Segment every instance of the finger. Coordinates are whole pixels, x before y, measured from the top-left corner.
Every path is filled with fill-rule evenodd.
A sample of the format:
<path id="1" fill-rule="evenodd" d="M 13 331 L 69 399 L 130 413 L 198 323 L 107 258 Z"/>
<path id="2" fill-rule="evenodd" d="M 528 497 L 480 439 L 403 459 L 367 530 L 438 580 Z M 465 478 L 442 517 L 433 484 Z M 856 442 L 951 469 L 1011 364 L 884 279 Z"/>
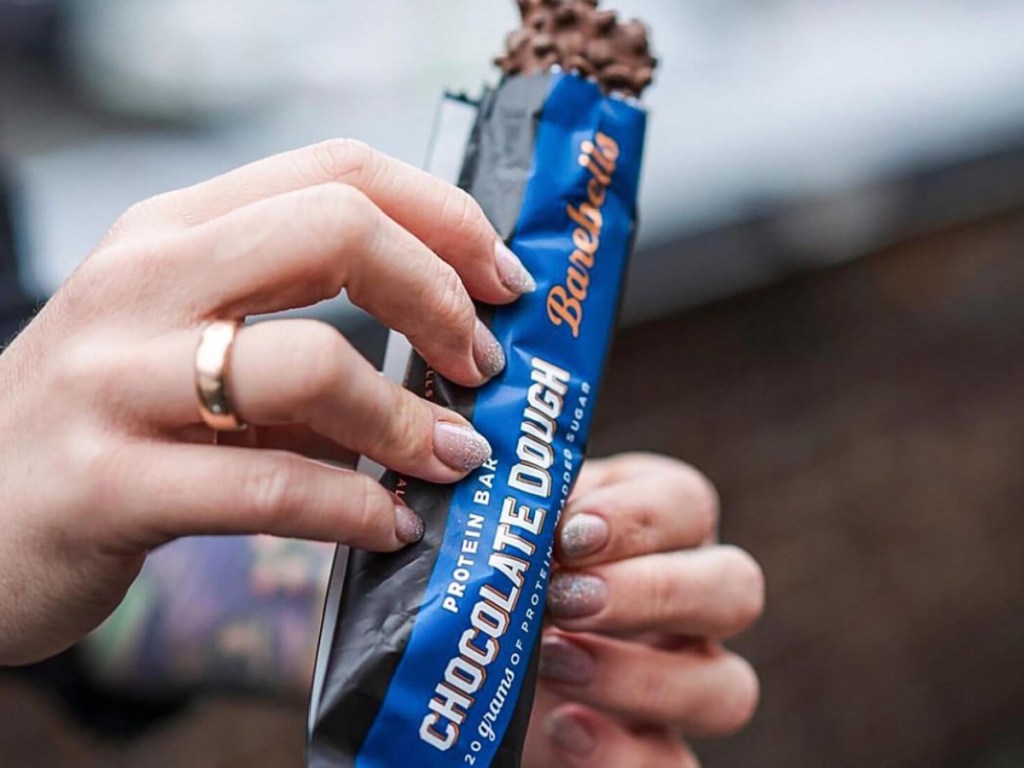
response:
<path id="1" fill-rule="evenodd" d="M 251 435 L 244 433 L 228 433 L 220 435 L 219 444 L 237 447 L 290 452 L 318 461 L 327 462 L 349 468 L 354 467 L 359 457 L 357 453 L 347 449 L 328 438 L 316 432 L 307 425 L 297 424 L 290 424 L 281 426 L 254 428 L 247 430 Z M 204 440 L 208 445 L 212 440 Z"/>
<path id="2" fill-rule="evenodd" d="M 693 737 L 720 737 L 738 732 L 750 721 L 757 706 L 759 691 L 757 676 L 745 660 L 716 646 L 703 652 L 668 652 L 633 643 L 592 636 L 547 633 L 542 643 L 541 678 L 555 693 L 568 700 L 592 706 L 610 714 L 640 723 L 678 728 Z"/>
<path id="3" fill-rule="evenodd" d="M 646 475 L 679 466 L 682 462 L 664 455 L 642 452 L 628 452 L 604 458 L 591 458 L 586 460 L 572 495 L 575 498 L 601 486 L 624 481 L 640 475 Z"/>
<path id="4" fill-rule="evenodd" d="M 377 551 L 393 551 L 421 538 L 423 522 L 376 482 L 361 474 L 313 462 L 290 453 L 245 450 L 230 447 L 148 443 L 135 446 L 105 460 L 93 479 L 95 507 L 110 510 L 111 537 L 124 543 L 126 552 L 144 551 L 184 536 L 268 534 L 281 537 L 339 543 Z"/>
<path id="5" fill-rule="evenodd" d="M 613 720 L 590 709 L 579 705 L 567 705 L 558 709 L 549 716 L 545 724 L 545 729 L 554 751 L 561 761 L 553 764 L 570 768 L 692 768 L 700 768 L 696 756 L 679 740 L 666 730 L 650 730 L 633 733 Z"/>
<path id="6" fill-rule="evenodd" d="M 590 458 L 586 459 L 580 473 L 569 500 L 570 504 L 576 499 L 595 489 L 612 482 L 615 478 L 622 479 L 623 475 L 618 469 L 630 454 L 621 454 L 611 458 Z M 650 467 L 644 466 L 641 471 L 647 471 Z"/>
<path id="7" fill-rule="evenodd" d="M 229 392 L 232 407 L 243 421 L 259 427 L 291 427 L 303 425 L 351 453 L 365 455 L 394 470 L 438 483 L 454 483 L 490 457 L 491 446 L 460 415 L 420 398 L 380 375 L 337 331 L 322 323 L 306 320 L 270 321 L 244 328 L 237 335 L 231 357 Z M 198 421 L 193 379 L 194 334 L 184 332 L 136 351 L 133 363 L 144 357 L 143 369 L 156 372 L 150 377 L 136 377 L 138 391 L 128 396 L 143 421 L 176 425 Z"/>
<path id="8" fill-rule="evenodd" d="M 575 496 L 569 503 L 559 530 L 557 555 L 562 565 L 575 568 L 698 546 L 708 543 L 714 538 L 718 519 L 718 498 L 713 486 L 698 472 L 679 461 L 640 462 L 628 475 L 629 465 L 622 464 L 612 473 L 608 464 L 597 469 L 604 474 L 603 482 Z"/>
<path id="9" fill-rule="evenodd" d="M 651 555 L 578 571 L 559 571 L 552 579 L 549 597 L 549 611 L 555 622 L 566 630 L 620 634 L 651 632 L 723 638 L 732 637 L 750 627 L 761 615 L 764 605 L 764 576 L 758 564 L 745 552 L 729 545 L 669 554 Z"/>
<path id="10" fill-rule="evenodd" d="M 273 427 L 252 427 L 240 433 L 222 433 L 217 435 L 205 425 L 193 424 L 179 429 L 171 430 L 171 436 L 181 442 L 203 445 L 219 444 L 240 448 L 288 451 L 318 461 L 327 462 L 348 468 L 354 467 L 360 456 L 314 431 L 306 425 L 296 424 Z"/>
<path id="11" fill-rule="evenodd" d="M 177 305 L 190 306 L 197 317 L 243 317 L 310 305 L 346 292 L 351 301 L 388 326 L 404 334 L 428 362 L 449 379 L 466 386 L 476 386 L 498 374 L 505 366 L 502 348 L 478 318 L 475 307 L 457 272 L 382 212 L 361 192 L 338 183 L 308 188 L 259 202 L 176 236 L 169 250 L 189 278 L 181 282 L 180 295 L 169 298 Z"/>
<path id="12" fill-rule="evenodd" d="M 475 298 L 490 304 L 505 304 L 537 287 L 519 260 L 506 248 L 479 206 L 468 194 L 408 164 L 392 159 L 357 141 L 335 140 L 265 159 L 199 185 L 157 197 L 129 211 L 117 225 L 111 237 L 129 237 L 152 228 L 185 228 L 198 226 L 256 202 L 303 189 L 339 182 L 360 190 L 393 220 L 420 239 L 457 270 Z"/>

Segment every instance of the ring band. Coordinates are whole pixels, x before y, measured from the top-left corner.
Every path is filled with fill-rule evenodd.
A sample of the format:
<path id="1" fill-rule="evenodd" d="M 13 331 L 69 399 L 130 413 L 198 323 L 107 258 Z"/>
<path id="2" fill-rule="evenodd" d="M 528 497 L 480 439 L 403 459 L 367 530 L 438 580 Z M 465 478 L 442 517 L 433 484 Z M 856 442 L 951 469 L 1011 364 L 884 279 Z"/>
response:
<path id="1" fill-rule="evenodd" d="M 229 383 L 232 348 L 242 323 L 238 321 L 215 321 L 206 326 L 202 331 L 195 359 L 196 385 L 200 415 L 204 423 L 215 432 L 243 432 L 248 425 L 241 421 L 233 409 L 229 397 Z"/>

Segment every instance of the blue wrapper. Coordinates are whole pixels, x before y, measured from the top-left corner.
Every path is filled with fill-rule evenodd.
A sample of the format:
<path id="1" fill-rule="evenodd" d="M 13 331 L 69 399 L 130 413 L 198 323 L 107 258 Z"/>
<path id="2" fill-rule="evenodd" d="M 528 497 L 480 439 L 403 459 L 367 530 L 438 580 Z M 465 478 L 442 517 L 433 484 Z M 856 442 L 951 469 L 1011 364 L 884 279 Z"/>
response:
<path id="1" fill-rule="evenodd" d="M 503 374 L 480 390 L 467 390 L 445 381 L 414 355 L 405 382 L 416 393 L 459 411 L 493 444 L 493 459 L 455 487 L 443 487 L 388 473 L 383 482 L 425 518 L 428 533 L 421 544 L 391 556 L 354 552 L 348 561 L 335 629 L 320 644 L 323 681 L 313 705 L 309 765 L 363 768 L 478 766 L 504 768 L 518 766 L 532 702 L 538 641 L 541 632 L 558 521 L 582 466 L 594 408 L 611 341 L 635 230 L 637 196 L 647 116 L 634 102 L 606 96 L 598 86 L 571 74 L 509 79 L 483 100 L 461 179 L 538 282 L 538 291 L 505 308 L 481 308 L 482 316 L 506 350 L 508 365 Z"/>

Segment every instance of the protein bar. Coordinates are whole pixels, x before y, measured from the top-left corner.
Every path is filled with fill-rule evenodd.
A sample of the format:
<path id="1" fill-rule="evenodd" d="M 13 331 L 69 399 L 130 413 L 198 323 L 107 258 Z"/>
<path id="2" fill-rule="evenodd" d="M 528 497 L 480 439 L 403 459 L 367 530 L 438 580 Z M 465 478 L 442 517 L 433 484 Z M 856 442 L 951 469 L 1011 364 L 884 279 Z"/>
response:
<path id="1" fill-rule="evenodd" d="M 445 380 L 413 353 L 404 383 L 412 392 L 460 412 L 491 442 L 495 452 L 488 463 L 456 486 L 437 486 L 390 472 L 381 481 L 424 518 L 427 532 L 421 544 L 387 556 L 356 551 L 337 561 L 326 615 L 311 713 L 308 764 L 314 768 L 438 768 L 454 766 L 518 768 L 532 706 L 539 636 L 542 628 L 557 522 L 581 468 L 595 402 L 612 335 L 635 230 L 637 196 L 647 117 L 637 100 L 654 76 L 646 29 L 640 22 L 619 23 L 617 16 L 586 0 L 519 0 L 524 26 L 509 36 L 506 53 L 497 61 L 506 77 L 480 100 L 460 179 L 535 278 L 540 289 L 507 308 L 480 307 L 480 314 L 506 350 L 508 369 L 480 390 L 468 390 Z"/>

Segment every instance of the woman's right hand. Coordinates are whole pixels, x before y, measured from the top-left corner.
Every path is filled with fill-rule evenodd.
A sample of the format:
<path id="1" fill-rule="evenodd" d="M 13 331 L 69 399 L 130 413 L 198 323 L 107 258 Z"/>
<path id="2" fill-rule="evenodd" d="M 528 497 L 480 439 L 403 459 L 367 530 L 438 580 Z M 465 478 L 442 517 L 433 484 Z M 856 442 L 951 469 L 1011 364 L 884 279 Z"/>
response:
<path id="1" fill-rule="evenodd" d="M 195 353 L 205 324 L 307 306 L 346 291 L 353 302 L 407 337 L 435 370 L 459 384 L 478 387 L 504 368 L 502 349 L 477 318 L 473 302 L 508 304 L 535 286 L 467 194 L 356 142 L 334 141 L 265 160 L 194 187 L 155 198 L 132 208 L 0 359 L 0 664 L 28 663 L 59 652 L 91 631 L 118 605 L 150 550 L 181 536 L 255 533 L 343 543 L 383 551 L 397 549 L 421 536 L 423 523 L 378 484 L 359 474 L 318 462 L 349 463 L 360 453 L 403 473 L 442 483 L 455 482 L 488 458 L 490 448 L 465 420 L 386 381 L 331 326 L 307 320 L 275 320 L 244 328 L 238 334 L 231 359 L 230 392 L 237 414 L 252 426 L 250 447 L 216 446 L 200 418 L 195 387 Z"/>

